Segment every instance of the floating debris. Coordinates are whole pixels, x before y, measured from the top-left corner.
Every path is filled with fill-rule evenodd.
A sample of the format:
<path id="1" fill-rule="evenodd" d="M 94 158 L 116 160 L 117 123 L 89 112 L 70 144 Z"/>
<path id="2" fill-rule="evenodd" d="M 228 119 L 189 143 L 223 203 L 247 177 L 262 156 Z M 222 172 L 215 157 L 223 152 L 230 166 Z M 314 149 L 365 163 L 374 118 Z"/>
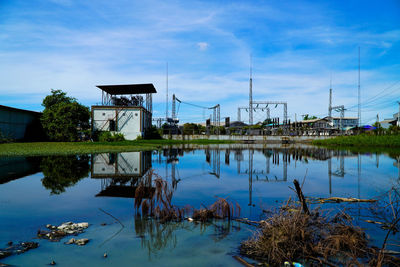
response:
<path id="1" fill-rule="evenodd" d="M 103 257 L 106 258 L 108 257 L 107 253 L 104 253 Z"/>
<path id="2" fill-rule="evenodd" d="M 313 204 L 313 202 L 320 203 L 339 203 L 346 202 L 351 203 L 368 202 L 372 203 L 378 201 L 375 199 L 362 199 L 354 198 L 336 197 L 331 197 L 327 198 L 320 198 L 310 199 Z"/>
<path id="3" fill-rule="evenodd" d="M 4 249 L 0 249 L 0 259 L 16 254 L 21 254 L 26 252 L 31 249 L 37 248 L 40 245 L 36 242 L 22 242 L 18 244 L 13 245 L 13 243 L 11 242 L 7 243 L 12 245 Z"/>
<path id="4" fill-rule="evenodd" d="M 43 239 L 48 239 L 48 240 L 57 242 L 59 241 L 64 237 L 70 235 L 77 235 L 84 232 L 85 229 L 89 227 L 89 224 L 86 222 L 76 223 L 70 222 L 66 222 L 58 226 L 54 226 L 50 224 L 47 224 L 46 227 L 50 231 L 43 230 L 43 231 L 39 229 L 37 233 L 37 237 Z"/>
<path id="5" fill-rule="evenodd" d="M 80 239 L 71 238 L 69 241 L 65 242 L 65 244 L 75 244 L 81 246 L 86 245 L 89 241 L 90 240 L 86 238 Z"/>

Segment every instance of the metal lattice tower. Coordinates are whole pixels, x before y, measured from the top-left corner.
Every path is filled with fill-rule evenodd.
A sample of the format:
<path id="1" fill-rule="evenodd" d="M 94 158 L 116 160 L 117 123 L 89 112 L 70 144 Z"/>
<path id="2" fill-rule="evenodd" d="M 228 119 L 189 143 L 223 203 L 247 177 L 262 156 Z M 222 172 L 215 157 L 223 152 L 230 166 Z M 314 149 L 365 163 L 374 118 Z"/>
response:
<path id="1" fill-rule="evenodd" d="M 249 88 L 249 125 L 253 125 L 253 104 L 252 87 L 252 57 L 250 54 L 250 71 Z"/>
<path id="2" fill-rule="evenodd" d="M 287 110 L 287 102 L 281 101 L 253 101 L 252 104 L 268 105 L 267 106 L 270 104 L 281 105 L 285 106 L 284 107 L 283 118 L 286 123 L 288 121 Z"/>
<path id="3" fill-rule="evenodd" d="M 344 105 L 339 105 L 341 106 L 337 106 L 331 107 L 331 110 L 336 110 L 334 111 L 340 112 L 340 129 L 342 132 L 343 128 L 343 123 L 344 113 L 346 109 L 345 109 Z"/>
<path id="4" fill-rule="evenodd" d="M 253 111 L 257 110 L 261 110 L 263 111 L 265 109 L 267 113 L 267 119 L 270 119 L 270 108 L 268 107 L 253 107 Z M 238 107 L 237 120 L 240 121 L 241 121 L 241 110 L 248 110 L 248 107 Z"/>
<path id="5" fill-rule="evenodd" d="M 175 120 L 176 118 L 176 99 L 175 94 L 173 94 L 172 101 L 172 119 Z"/>
<path id="6" fill-rule="evenodd" d="M 218 136 L 219 135 L 220 129 L 219 130 L 220 124 L 220 105 L 218 104 L 213 107 L 212 107 L 208 109 L 213 109 L 213 113 L 211 119 L 211 125 L 215 127 L 216 127 L 217 131 L 216 131 Z"/>

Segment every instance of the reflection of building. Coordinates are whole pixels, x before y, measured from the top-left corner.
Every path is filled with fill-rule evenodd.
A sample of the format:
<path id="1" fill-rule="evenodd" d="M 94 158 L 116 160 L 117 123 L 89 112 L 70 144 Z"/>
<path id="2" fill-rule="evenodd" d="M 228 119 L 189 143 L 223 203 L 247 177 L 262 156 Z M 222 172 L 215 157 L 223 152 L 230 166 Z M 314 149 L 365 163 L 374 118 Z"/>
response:
<path id="1" fill-rule="evenodd" d="M 109 153 L 97 154 L 92 156 L 92 167 L 91 178 L 102 178 L 101 187 L 101 192 L 95 196 L 119 197 L 134 198 L 137 186 L 141 183 L 145 185 L 145 196 L 149 196 L 154 193 L 154 188 L 152 186 L 151 175 L 147 175 L 151 167 L 151 163 L 152 151 L 139 151 L 141 152 Z"/>
<path id="2" fill-rule="evenodd" d="M 40 166 L 41 158 L 37 157 L 26 158 L 24 157 L 18 157 L 12 158 L 6 157 L 2 157 L 0 160 L 0 184 L 6 183 L 17 179 L 25 177 L 29 175 L 34 174 L 40 171 Z"/>
<path id="3" fill-rule="evenodd" d="M 152 84 L 132 84 L 128 85 L 102 85 L 96 86 L 102 90 L 102 106 L 92 106 L 92 131 L 110 131 L 124 134 L 125 138 L 130 140 L 135 139 L 139 136 L 143 136 L 151 126 L 152 122 L 152 94 L 157 92 Z M 141 96 L 145 94 L 145 98 Z"/>
<path id="4" fill-rule="evenodd" d="M 151 167 L 151 151 L 141 151 L 139 152 L 111 153 L 105 153 L 93 155 L 91 164 L 92 168 L 91 177 L 94 178 L 114 178 L 129 177 L 127 178 L 136 177 L 142 177 Z"/>

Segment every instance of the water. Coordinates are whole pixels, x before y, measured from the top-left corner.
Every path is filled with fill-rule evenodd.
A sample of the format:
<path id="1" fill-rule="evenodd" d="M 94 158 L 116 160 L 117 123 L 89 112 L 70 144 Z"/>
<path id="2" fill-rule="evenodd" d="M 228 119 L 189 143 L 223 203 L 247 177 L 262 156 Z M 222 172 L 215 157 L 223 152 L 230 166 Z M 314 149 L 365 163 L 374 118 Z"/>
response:
<path id="1" fill-rule="evenodd" d="M 216 145 L 195 147 L 185 146 L 154 151 L 72 156 L 21 158 L 0 158 L 0 248 L 5 248 L 8 241 L 33 241 L 38 229 L 44 229 L 46 224 L 58 225 L 66 221 L 89 222 L 91 226 L 79 238 L 89 238 L 90 242 L 84 247 L 63 244 L 68 238 L 56 243 L 45 240 L 34 240 L 40 243 L 39 248 L 23 254 L 1 259 L 2 263 L 23 266 L 36 266 L 48 264 L 53 260 L 60 266 L 140 265 L 177 266 L 183 265 L 212 266 L 240 265 L 231 256 L 237 255 L 240 242 L 250 237 L 254 228 L 237 222 L 218 222 L 205 226 L 191 222 L 160 224 L 153 220 L 141 220 L 135 217 L 133 193 L 136 185 L 151 168 L 174 188 L 173 204 L 184 206 L 188 204 L 196 208 L 210 205 L 219 197 L 227 198 L 241 205 L 241 216 L 256 220 L 262 218 L 264 210 L 276 208 L 290 197 L 295 198 L 295 194 L 290 188 L 294 179 L 305 180 L 303 189 L 305 196 L 318 197 L 336 196 L 341 197 L 372 198 L 381 195 L 399 184 L 399 157 L 392 154 L 356 153 L 345 151 L 323 149 L 307 146 Z M 376 246 L 382 241 L 383 231 L 378 227 L 364 222 L 366 204 L 348 204 L 358 224 L 365 228 Z M 338 207 L 339 203 L 323 206 L 329 209 Z M 119 219 L 119 223 L 105 212 Z M 104 253 L 108 254 L 108 258 L 103 258 Z"/>

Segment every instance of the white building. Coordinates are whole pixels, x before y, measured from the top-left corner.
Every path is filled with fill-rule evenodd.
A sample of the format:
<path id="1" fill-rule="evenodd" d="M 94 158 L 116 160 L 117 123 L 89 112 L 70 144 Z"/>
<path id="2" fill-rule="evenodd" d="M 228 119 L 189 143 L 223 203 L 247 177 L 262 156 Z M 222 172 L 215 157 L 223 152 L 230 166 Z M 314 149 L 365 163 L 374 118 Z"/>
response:
<path id="1" fill-rule="evenodd" d="M 133 140 L 140 136 L 144 136 L 146 132 L 152 125 L 152 94 L 157 92 L 153 84 L 130 84 L 126 85 L 102 85 L 96 86 L 102 90 L 102 104 L 98 105 L 92 106 L 92 131 L 108 131 L 118 133 L 122 133 L 127 140 Z"/>

